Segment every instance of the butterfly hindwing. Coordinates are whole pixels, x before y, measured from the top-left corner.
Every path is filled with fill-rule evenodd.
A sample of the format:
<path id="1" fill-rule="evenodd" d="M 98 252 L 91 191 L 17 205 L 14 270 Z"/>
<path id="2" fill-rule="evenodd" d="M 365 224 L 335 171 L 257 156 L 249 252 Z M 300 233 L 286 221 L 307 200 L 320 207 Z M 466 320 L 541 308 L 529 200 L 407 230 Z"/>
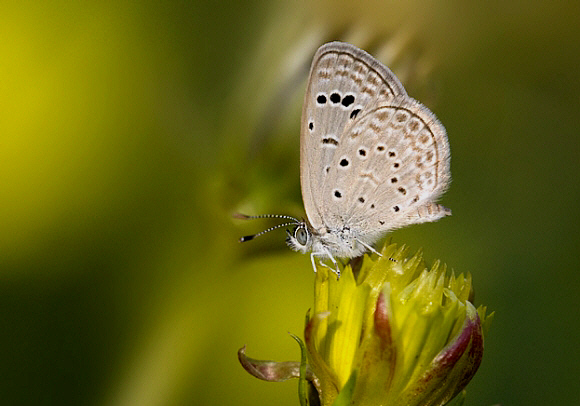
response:
<path id="1" fill-rule="evenodd" d="M 351 126 L 346 128 L 332 161 L 322 193 L 325 221 L 335 228 L 349 227 L 364 239 L 366 234 L 372 240 L 390 230 L 410 224 L 435 220 L 447 214 L 432 203 L 446 190 L 450 180 L 449 170 L 450 162 L 449 147 L 444 127 L 426 107 L 406 96 L 399 96 L 392 101 L 375 107 L 362 116 Z"/>

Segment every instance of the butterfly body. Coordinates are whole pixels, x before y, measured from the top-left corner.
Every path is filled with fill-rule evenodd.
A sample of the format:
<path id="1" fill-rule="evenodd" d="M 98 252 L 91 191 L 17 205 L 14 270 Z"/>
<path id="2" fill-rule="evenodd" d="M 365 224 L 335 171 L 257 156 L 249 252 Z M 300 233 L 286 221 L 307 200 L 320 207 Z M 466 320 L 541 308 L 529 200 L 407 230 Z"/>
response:
<path id="1" fill-rule="evenodd" d="M 298 229 L 304 229 L 308 236 L 305 244 L 301 244 L 299 239 L 295 237 L 296 231 L 288 236 L 288 243 L 291 248 L 302 253 L 312 252 L 319 253 L 316 255 L 324 258 L 341 257 L 353 258 L 362 254 L 368 249 L 358 241 L 363 241 L 367 239 L 355 230 L 350 229 L 350 227 L 345 226 L 340 229 L 327 229 L 325 226 L 317 230 L 313 229 L 305 222 L 295 227 Z M 370 241 L 370 244 L 374 243 L 376 239 Z"/>

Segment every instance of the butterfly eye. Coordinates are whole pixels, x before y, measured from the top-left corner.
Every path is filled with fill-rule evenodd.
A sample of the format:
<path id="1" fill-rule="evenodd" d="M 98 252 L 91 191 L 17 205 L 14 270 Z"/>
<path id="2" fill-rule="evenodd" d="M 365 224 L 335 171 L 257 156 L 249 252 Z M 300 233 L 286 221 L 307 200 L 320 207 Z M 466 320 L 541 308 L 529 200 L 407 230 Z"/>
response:
<path id="1" fill-rule="evenodd" d="M 304 227 L 297 227 L 294 233 L 294 237 L 295 237 L 298 243 L 304 246 L 307 244 L 308 240 L 308 233 L 305 229 Z"/>

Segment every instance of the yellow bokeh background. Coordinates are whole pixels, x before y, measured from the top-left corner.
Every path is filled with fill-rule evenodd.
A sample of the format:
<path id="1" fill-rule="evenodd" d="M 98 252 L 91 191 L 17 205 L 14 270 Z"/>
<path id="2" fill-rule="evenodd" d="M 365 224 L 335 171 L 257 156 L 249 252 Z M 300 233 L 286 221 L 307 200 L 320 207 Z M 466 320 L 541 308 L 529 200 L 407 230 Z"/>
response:
<path id="1" fill-rule="evenodd" d="M 241 246 L 236 239 L 276 223 L 266 221 L 246 223 L 230 218 L 233 211 L 303 215 L 299 181 L 299 118 L 308 65 L 315 49 L 327 40 L 347 40 L 370 51 L 394 69 L 411 95 L 430 107 L 446 126 L 451 144 L 453 184 L 441 202 L 453 210 L 453 217 L 391 233 L 394 242 L 424 249 L 426 261 L 440 259 L 458 272 L 472 272 L 477 305 L 482 303 L 497 314 L 486 342 L 484 362 L 469 388 L 466 405 L 518 405 L 575 404 L 580 399 L 578 338 L 579 243 L 580 145 L 577 118 L 580 111 L 580 5 L 560 2 L 360 1 L 269 2 L 259 0 L 240 2 L 4 2 L 0 3 L 0 355 L 0 403 L 10 405 L 190 405 L 297 404 L 297 382 L 267 383 L 251 378 L 237 362 L 236 350 L 246 344 L 249 357 L 281 360 L 299 360 L 299 348 L 286 332 L 301 334 L 305 312 L 312 304 L 313 278 L 309 258 L 287 250 L 282 230 Z"/>

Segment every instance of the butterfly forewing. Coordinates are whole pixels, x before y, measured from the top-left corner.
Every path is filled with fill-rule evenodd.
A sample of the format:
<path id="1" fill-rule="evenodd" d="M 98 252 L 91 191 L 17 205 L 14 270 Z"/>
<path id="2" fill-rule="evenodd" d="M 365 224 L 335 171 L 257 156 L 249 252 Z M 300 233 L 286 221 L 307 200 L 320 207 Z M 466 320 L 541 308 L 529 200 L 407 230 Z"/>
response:
<path id="1" fill-rule="evenodd" d="M 381 105 L 392 103 L 397 98 L 407 99 L 406 93 L 402 85 L 390 71 L 367 53 L 350 44 L 334 42 L 322 46 L 315 54 L 307 87 L 302 115 L 301 130 L 301 185 L 306 214 L 312 226 L 317 229 L 324 225 L 335 224 L 338 220 L 330 217 L 340 216 L 344 217 L 344 210 L 347 199 L 340 200 L 347 189 L 337 191 L 329 182 L 331 176 L 335 179 L 340 178 L 338 166 L 342 160 L 343 151 L 347 151 L 345 137 L 360 127 L 356 124 L 371 111 Z M 319 193 L 331 191 L 340 204 L 333 205 L 330 212 L 328 206 L 329 200 Z"/>

